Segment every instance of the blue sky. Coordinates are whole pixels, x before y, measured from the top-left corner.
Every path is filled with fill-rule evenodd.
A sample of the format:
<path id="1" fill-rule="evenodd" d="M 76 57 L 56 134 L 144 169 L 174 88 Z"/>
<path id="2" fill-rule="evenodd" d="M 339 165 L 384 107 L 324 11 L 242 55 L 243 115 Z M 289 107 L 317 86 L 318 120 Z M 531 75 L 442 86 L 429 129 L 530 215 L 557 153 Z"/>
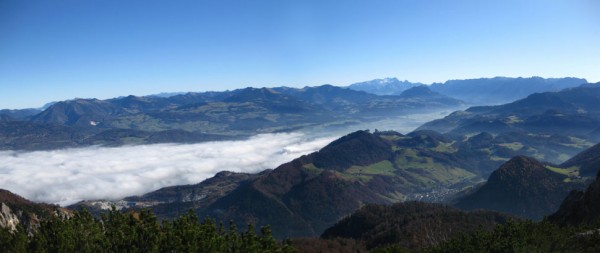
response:
<path id="1" fill-rule="evenodd" d="M 600 81 L 600 3 L 594 0 L 488 0 L 429 1 L 425 0 L 313 1 L 262 0 L 248 1 L 216 0 L 212 1 L 94 0 L 0 0 L 0 108 L 40 107 L 46 102 L 81 97 L 109 98 L 124 95 L 142 95 L 163 92 L 221 90 L 252 86 L 309 86 L 327 83 L 341 85 L 378 78 L 391 77 L 417 82 L 441 82 L 451 79 L 503 76 L 581 77 L 593 82 Z"/>

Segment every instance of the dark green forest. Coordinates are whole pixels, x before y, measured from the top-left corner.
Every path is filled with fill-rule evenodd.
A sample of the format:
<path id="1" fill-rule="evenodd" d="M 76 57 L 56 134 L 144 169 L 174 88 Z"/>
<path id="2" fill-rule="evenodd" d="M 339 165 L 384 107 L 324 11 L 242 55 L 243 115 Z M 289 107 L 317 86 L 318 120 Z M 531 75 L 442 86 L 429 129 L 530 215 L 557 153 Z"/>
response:
<path id="1" fill-rule="evenodd" d="M 472 233 L 444 243 L 428 252 L 434 253 L 451 252 L 600 252 L 600 232 L 596 226 L 570 227 L 561 227 L 546 221 L 536 223 L 531 221 L 526 221 L 522 222 L 511 222 L 497 227 L 493 231 L 485 232 Z"/>
<path id="2" fill-rule="evenodd" d="M 281 243 L 275 240 L 272 235 L 269 227 L 262 227 L 258 233 L 251 223 L 243 233 L 232 222 L 227 228 L 222 224 L 208 218 L 201 220 L 194 212 L 190 212 L 172 221 L 164 220 L 160 223 L 153 213 L 147 210 L 125 213 L 113 209 L 99 218 L 95 218 L 86 210 L 76 211 L 71 218 L 66 219 L 56 217 L 42 221 L 37 228 L 26 229 L 20 225 L 14 231 L 4 228 L 0 230 L 0 252 L 151 252 L 244 252 L 296 252 L 287 242 Z"/>
<path id="3" fill-rule="evenodd" d="M 165 220 L 160 222 L 149 209 L 138 212 L 122 212 L 113 210 L 96 219 L 86 210 L 76 211 L 69 219 L 55 217 L 42 221 L 38 227 L 26 229 L 20 225 L 13 232 L 7 228 L 0 229 L 0 252 L 233 252 L 371 252 L 375 253 L 412 252 L 442 253 L 449 252 L 600 252 L 600 223 L 588 224 L 581 226 L 560 226 L 545 220 L 541 222 L 523 221 L 510 221 L 491 230 L 482 228 L 476 231 L 467 232 L 448 240 L 440 237 L 440 243 L 435 246 L 421 249 L 390 241 L 368 245 L 366 238 L 302 238 L 278 242 L 272 235 L 269 226 L 262 227 L 258 233 L 251 223 L 242 232 L 231 222 L 227 227 L 208 218 L 202 220 L 192 211 L 172 221 Z"/>

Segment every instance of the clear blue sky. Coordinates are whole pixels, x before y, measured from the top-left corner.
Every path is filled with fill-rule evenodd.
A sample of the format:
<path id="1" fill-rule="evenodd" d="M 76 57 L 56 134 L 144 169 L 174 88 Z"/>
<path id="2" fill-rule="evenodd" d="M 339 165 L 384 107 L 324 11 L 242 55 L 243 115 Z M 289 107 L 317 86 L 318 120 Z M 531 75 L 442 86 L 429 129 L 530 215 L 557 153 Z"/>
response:
<path id="1" fill-rule="evenodd" d="M 582 77 L 592 82 L 600 81 L 600 0 L 471 0 L 433 1 L 421 0 L 307 1 L 265 0 L 163 1 L 141 0 L 0 0 L 0 108 L 38 107 L 47 102 L 78 97 L 106 98 L 130 94 L 143 95 L 162 92 L 220 90 L 252 86 L 310 86 L 328 83 L 338 85 L 379 78 L 390 77 L 428 83 L 456 79 L 502 76 Z"/>

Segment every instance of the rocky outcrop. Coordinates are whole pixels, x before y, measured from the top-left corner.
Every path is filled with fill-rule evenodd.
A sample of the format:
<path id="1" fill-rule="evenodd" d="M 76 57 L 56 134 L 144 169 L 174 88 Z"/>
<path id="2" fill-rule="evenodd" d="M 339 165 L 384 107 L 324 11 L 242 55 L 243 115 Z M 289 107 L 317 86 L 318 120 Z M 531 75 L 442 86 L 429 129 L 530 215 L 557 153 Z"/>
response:
<path id="1" fill-rule="evenodd" d="M 7 228 L 12 231 L 16 230 L 17 225 L 20 223 L 18 216 L 14 213 L 13 212 L 9 206 L 4 203 L 0 203 L 0 227 L 3 228 Z"/>
<path id="2" fill-rule="evenodd" d="M 21 224 L 28 232 L 38 227 L 41 221 L 53 217 L 68 218 L 72 216 L 72 211 L 60 207 L 56 205 L 41 203 L 36 203 L 28 200 L 18 195 L 6 190 L 0 189 L 0 228 L 7 228 L 13 232 Z"/>

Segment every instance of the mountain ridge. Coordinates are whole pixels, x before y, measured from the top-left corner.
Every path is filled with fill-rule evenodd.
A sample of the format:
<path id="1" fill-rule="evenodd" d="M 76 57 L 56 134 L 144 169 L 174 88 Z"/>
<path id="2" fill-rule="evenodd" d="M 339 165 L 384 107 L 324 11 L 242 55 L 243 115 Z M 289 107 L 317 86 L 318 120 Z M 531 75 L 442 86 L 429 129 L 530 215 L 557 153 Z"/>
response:
<path id="1" fill-rule="evenodd" d="M 419 112 L 461 107 L 463 102 L 443 96 L 420 97 L 416 96 L 380 96 L 329 85 L 306 87 L 301 89 L 280 87 L 272 88 L 247 88 L 222 92 L 188 93 L 166 97 L 148 96 L 144 97 L 128 96 L 104 100 L 92 99 L 78 99 L 56 102 L 37 114 L 17 117 L 13 115 L 26 115 L 25 112 L 6 112 L 0 115 L 0 122 L 11 122 L 0 129 L 0 148 L 33 150 L 84 146 L 96 144 L 115 146 L 126 144 L 143 144 L 161 142 L 181 142 L 180 136 L 189 136 L 184 143 L 209 140 L 216 138 L 229 139 L 235 138 L 242 139 L 255 134 L 283 132 L 322 126 L 352 124 Z M 29 145 L 27 134 L 16 130 L 20 125 L 30 128 L 32 133 L 49 133 L 40 135 L 44 145 Z M 72 136 L 64 136 L 60 134 L 64 128 L 74 132 Z M 157 133 L 161 138 L 150 138 Z M 51 133 L 52 129 L 60 131 L 56 134 Z M 103 135 L 111 138 L 100 139 Z"/>
<path id="2" fill-rule="evenodd" d="M 485 131 L 494 134 L 505 132 L 526 132 L 563 135 L 570 134 L 595 139 L 593 132 L 600 124 L 600 109 L 596 105 L 600 97 L 600 84 L 565 89 L 557 92 L 535 93 L 523 99 L 507 104 L 494 106 L 483 106 L 471 107 L 463 111 L 457 111 L 443 118 L 429 122 L 418 128 L 422 130 L 427 129 L 445 133 L 468 134 L 481 132 Z"/>
<path id="3" fill-rule="evenodd" d="M 520 77 L 515 78 L 507 77 L 494 77 L 490 78 L 462 79 L 448 80 L 442 83 L 438 83 L 426 84 L 431 90 L 447 96 L 461 100 L 473 105 L 491 105 L 511 102 L 515 100 L 524 98 L 528 95 L 541 92 L 556 91 L 567 88 L 576 87 L 588 82 L 583 78 L 566 77 L 562 78 Z M 411 88 L 424 85 L 423 83 L 416 83 L 405 81 L 400 81 L 396 78 L 385 78 L 351 84 L 348 88 L 380 95 L 397 95 Z"/>

